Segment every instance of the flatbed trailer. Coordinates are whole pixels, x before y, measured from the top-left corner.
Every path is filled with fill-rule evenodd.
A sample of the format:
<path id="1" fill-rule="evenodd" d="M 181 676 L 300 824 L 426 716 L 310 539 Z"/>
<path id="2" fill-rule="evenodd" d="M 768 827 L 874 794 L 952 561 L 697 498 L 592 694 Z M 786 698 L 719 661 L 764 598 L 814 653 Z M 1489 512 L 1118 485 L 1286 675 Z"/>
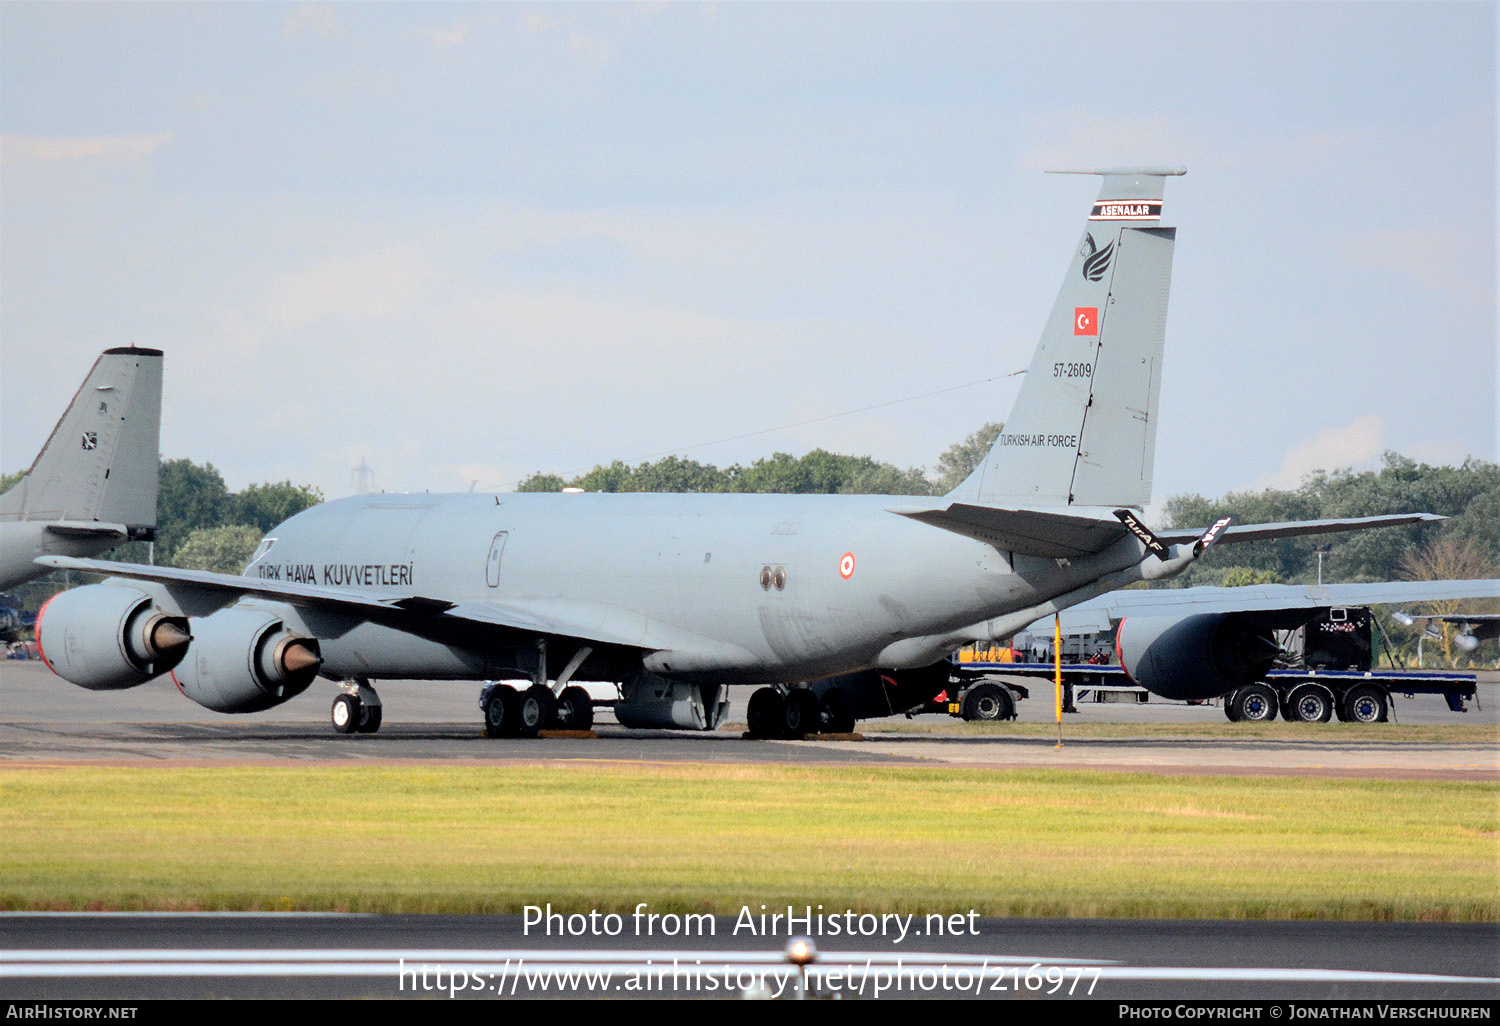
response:
<path id="1" fill-rule="evenodd" d="M 1334 718 L 1355 722 L 1384 722 L 1390 719 L 1392 695 L 1440 694 L 1454 712 L 1467 712 L 1468 702 L 1478 703 L 1476 673 L 1469 671 L 1400 670 L 1396 669 L 1338 670 L 1284 668 L 1270 670 L 1262 680 L 1220 696 L 1227 717 L 1232 721 L 1267 721 L 1278 717 L 1301 722 L 1326 722 Z M 1056 666 L 1044 663 L 970 662 L 955 664 L 953 682 L 947 692 L 923 711 L 942 712 L 967 719 L 993 720 L 1014 718 L 1015 703 L 1028 696 L 1030 687 L 1055 687 Z M 1148 701 L 1149 693 L 1133 684 L 1122 667 L 1115 665 L 1064 663 L 1061 668 L 1064 685 L 1072 689 L 1073 701 Z M 1004 699 L 995 699 L 994 689 L 1004 690 Z M 980 687 L 985 700 L 973 698 Z M 1104 697 L 1129 694 L 1132 698 Z"/>

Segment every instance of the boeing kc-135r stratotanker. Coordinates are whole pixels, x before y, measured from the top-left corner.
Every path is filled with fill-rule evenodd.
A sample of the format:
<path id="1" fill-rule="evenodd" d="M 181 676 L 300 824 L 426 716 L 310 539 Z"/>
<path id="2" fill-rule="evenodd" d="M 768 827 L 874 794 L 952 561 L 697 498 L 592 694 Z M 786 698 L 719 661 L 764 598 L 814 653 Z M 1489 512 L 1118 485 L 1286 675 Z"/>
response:
<path id="1" fill-rule="evenodd" d="M 946 496 L 695 494 L 484 494 L 359 496 L 320 505 L 290 518 L 264 539 L 243 577 L 49 556 L 39 563 L 113 574 L 111 580 L 57 595 L 41 612 L 37 637 L 53 671 L 89 689 L 129 688 L 170 670 L 181 692 L 208 708 L 230 713 L 264 710 L 302 693 L 319 673 L 343 683 L 331 712 L 336 729 L 374 731 L 381 721 L 375 680 L 530 678 L 530 688 L 487 690 L 484 724 L 495 736 L 591 723 L 593 710 L 581 681 L 617 683 L 616 717 L 626 726 L 713 729 L 726 714 L 728 685 L 760 685 L 748 708 L 752 733 L 768 736 L 850 728 L 855 718 L 911 709 L 948 685 L 948 654 L 965 641 L 1004 637 L 1040 617 L 1133 582 L 1176 575 L 1214 544 L 1437 520 L 1424 514 L 1152 532 L 1135 515 L 1150 499 L 1174 228 L 1161 225 L 1163 182 L 1183 169 L 1133 168 L 1098 171 L 1104 180 L 1002 435 L 970 478 Z M 1224 641 L 1226 663 L 1261 654 L 1238 634 Z"/>

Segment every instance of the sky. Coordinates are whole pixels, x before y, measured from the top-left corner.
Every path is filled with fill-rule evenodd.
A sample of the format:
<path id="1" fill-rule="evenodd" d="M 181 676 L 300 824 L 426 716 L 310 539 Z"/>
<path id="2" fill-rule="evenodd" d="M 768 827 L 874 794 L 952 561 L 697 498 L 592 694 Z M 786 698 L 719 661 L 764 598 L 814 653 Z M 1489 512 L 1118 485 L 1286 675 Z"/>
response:
<path id="1" fill-rule="evenodd" d="M 944 448 L 1008 411 L 1099 186 L 1045 169 L 1181 163 L 1189 174 L 1166 182 L 1165 223 L 1178 224 L 1153 504 L 1178 494 L 1295 486 L 1313 469 L 1372 468 L 1387 448 L 1433 464 L 1496 458 L 1496 6 L 1487 3 L 961 4 L 62 4 L 0 3 L 0 470 L 27 466 L 100 350 L 129 343 L 166 351 L 161 452 L 215 465 L 231 487 L 290 478 L 336 497 L 353 492 L 352 468 L 367 459 L 378 490 L 508 490 L 533 470 L 575 474 L 600 463 L 677 453 L 720 466 L 820 447 L 933 470 Z"/>

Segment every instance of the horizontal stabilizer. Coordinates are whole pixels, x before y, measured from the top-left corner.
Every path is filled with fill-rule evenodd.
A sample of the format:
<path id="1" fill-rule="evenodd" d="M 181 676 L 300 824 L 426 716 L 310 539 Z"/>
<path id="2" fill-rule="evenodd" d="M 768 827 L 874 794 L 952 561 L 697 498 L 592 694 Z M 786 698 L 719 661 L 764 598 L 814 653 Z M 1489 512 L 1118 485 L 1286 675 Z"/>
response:
<path id="1" fill-rule="evenodd" d="M 129 536 L 130 530 L 125 524 L 105 523 L 90 521 L 74 521 L 60 520 L 46 523 L 44 530 L 65 537 L 115 537 L 123 540 Z"/>
<path id="2" fill-rule="evenodd" d="M 1105 520 L 1050 511 L 999 508 L 954 502 L 945 509 L 913 512 L 894 511 L 910 518 L 994 545 L 1003 550 L 1045 558 L 1076 558 L 1102 551 L 1128 534 L 1126 526 L 1116 520 Z"/>
<path id="3" fill-rule="evenodd" d="M 1219 544 L 1243 543 L 1288 537 L 1342 532 L 1441 521 L 1446 517 L 1428 513 L 1412 513 L 1358 518 L 1343 518 L 1279 523 L 1236 525 L 1226 528 L 1215 538 Z M 1160 530 L 1156 535 L 1162 542 L 1170 544 L 1197 541 L 1204 533 L 1204 529 Z"/>

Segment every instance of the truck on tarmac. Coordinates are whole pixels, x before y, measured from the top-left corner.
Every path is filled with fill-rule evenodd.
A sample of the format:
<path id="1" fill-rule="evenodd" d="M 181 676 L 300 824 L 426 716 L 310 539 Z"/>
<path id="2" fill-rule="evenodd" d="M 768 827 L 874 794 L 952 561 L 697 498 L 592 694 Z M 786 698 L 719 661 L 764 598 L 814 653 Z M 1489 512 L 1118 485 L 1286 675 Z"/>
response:
<path id="1" fill-rule="evenodd" d="M 1278 641 L 1282 652 L 1272 667 L 1259 678 L 1216 698 L 1231 722 L 1263 722 L 1278 718 L 1300 722 L 1386 722 L 1393 719 L 1393 695 L 1440 694 L 1453 712 L 1463 713 L 1478 700 L 1475 671 L 1379 668 L 1376 621 L 1369 607 L 1328 607 L 1301 626 L 1283 632 Z M 1033 687 L 1052 688 L 1058 671 L 1049 636 L 1020 633 L 1013 640 L 1008 659 L 997 659 L 995 650 L 978 653 L 979 659 L 961 652 L 954 657 L 951 687 L 920 712 L 943 712 L 966 720 L 991 721 L 1015 718 L 1016 705 Z M 1107 662 L 1112 631 L 1092 629 L 1063 636 L 1061 668 L 1065 711 L 1078 702 L 1147 702 L 1151 692 L 1135 683 L 1122 665 Z"/>

